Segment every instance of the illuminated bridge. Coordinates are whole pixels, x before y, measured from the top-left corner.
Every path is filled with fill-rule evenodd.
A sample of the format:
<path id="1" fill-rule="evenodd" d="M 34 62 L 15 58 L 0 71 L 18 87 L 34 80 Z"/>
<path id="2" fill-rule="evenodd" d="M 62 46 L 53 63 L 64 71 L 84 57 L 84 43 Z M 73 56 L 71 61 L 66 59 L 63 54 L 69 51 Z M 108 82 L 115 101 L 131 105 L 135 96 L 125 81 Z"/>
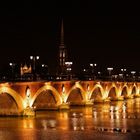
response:
<path id="1" fill-rule="evenodd" d="M 0 114 L 4 115 L 5 114 L 17 114 L 22 112 L 25 108 L 29 107 L 33 108 L 37 110 L 42 109 L 62 109 L 66 107 L 68 107 L 72 105 L 94 105 L 95 102 L 109 102 L 115 100 L 122 100 L 130 98 L 140 97 L 140 83 L 136 82 L 113 82 L 105 81 L 107 82 L 99 81 L 69 81 L 47 82 L 43 81 L 37 82 L 39 81 L 35 82 L 13 82 L 1 83 L 0 86 Z"/>

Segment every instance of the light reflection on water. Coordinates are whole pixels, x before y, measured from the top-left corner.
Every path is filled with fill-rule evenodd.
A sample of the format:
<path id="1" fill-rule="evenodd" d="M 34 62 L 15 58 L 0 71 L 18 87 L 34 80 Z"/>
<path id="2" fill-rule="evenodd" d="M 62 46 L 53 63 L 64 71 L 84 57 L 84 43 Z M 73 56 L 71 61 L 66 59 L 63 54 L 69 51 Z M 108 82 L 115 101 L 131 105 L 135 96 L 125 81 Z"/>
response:
<path id="1" fill-rule="evenodd" d="M 12 135 L 19 135 L 25 137 L 28 133 L 25 134 L 25 131 L 27 131 L 35 137 L 38 137 L 35 131 L 39 131 L 41 136 L 42 136 L 43 131 L 47 131 L 54 130 L 54 131 L 59 130 L 63 132 L 63 130 L 72 131 L 88 131 L 92 130 L 100 132 L 107 132 L 112 133 L 116 132 L 125 133 L 136 132 L 140 133 L 140 98 L 135 98 L 137 99 L 130 99 L 126 101 L 122 101 L 114 102 L 103 104 L 94 104 L 93 107 L 73 107 L 69 110 L 65 111 L 40 111 L 36 112 L 36 117 L 22 118 L 23 117 L 12 118 L 6 117 L 8 118 L 1 117 L 0 120 L 0 139 L 9 139 L 10 136 L 12 140 Z M 19 132 L 17 133 L 14 132 Z"/>

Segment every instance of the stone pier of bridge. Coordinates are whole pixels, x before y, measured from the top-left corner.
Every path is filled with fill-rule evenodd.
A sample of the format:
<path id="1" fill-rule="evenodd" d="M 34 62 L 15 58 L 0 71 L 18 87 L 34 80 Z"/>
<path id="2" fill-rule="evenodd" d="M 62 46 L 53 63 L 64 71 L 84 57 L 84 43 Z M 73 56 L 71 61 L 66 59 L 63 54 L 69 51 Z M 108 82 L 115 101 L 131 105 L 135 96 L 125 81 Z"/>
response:
<path id="1" fill-rule="evenodd" d="M 106 81 L 49 81 L 51 82 L 45 81 L 38 81 L 34 82 L 6 82 L 0 83 L 0 114 L 8 114 L 6 113 L 12 114 L 16 111 L 17 113 L 21 112 L 28 107 L 38 110 L 45 109 L 68 109 L 70 106 L 75 105 L 92 105 L 95 103 L 102 103 L 120 100 L 125 100 L 131 98 L 140 97 L 140 83 L 136 82 L 128 82 Z"/>

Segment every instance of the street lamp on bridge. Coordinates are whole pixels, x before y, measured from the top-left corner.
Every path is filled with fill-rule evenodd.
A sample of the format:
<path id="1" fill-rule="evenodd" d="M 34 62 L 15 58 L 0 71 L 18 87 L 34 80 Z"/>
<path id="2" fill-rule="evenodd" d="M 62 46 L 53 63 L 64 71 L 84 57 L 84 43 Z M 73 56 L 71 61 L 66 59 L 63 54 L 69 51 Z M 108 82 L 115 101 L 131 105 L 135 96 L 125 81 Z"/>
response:
<path id="1" fill-rule="evenodd" d="M 98 65 L 96 63 L 92 64 L 94 63 L 90 63 L 91 71 L 91 73 L 94 81 L 95 78 L 95 67 Z"/>
<path id="2" fill-rule="evenodd" d="M 124 80 L 125 79 L 125 75 L 126 69 L 121 69 L 122 75 L 122 79 Z"/>
<path id="3" fill-rule="evenodd" d="M 14 73 L 15 65 L 17 64 L 13 63 L 10 62 L 9 65 L 10 66 L 12 71 L 11 76 L 12 74 L 12 79 L 14 79 Z"/>
<path id="4" fill-rule="evenodd" d="M 111 81 L 112 79 L 112 74 L 111 73 L 113 69 L 112 67 L 108 67 L 107 69 L 109 73 L 109 77 Z"/>
<path id="5" fill-rule="evenodd" d="M 131 71 L 132 76 L 132 80 L 134 80 L 135 82 L 135 77 L 136 71 Z"/>
<path id="6" fill-rule="evenodd" d="M 39 60 L 39 56 L 30 56 L 30 60 L 34 61 L 33 62 L 32 69 L 33 76 L 33 80 L 36 80 L 36 60 Z"/>

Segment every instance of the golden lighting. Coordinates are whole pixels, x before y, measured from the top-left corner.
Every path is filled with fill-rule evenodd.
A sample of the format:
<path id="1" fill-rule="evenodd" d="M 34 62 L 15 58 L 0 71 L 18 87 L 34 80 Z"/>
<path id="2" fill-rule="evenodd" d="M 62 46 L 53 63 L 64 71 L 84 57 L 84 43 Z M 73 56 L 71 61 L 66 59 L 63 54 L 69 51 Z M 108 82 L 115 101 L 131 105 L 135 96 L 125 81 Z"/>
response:
<path id="1" fill-rule="evenodd" d="M 102 93 L 102 98 L 105 99 L 109 98 L 108 95 L 108 91 L 104 91 L 103 95 Z"/>
<path id="2" fill-rule="evenodd" d="M 87 95 L 86 93 L 87 97 L 86 95 L 86 100 L 89 101 L 91 96 L 89 84 L 87 86 Z"/>
<path id="3" fill-rule="evenodd" d="M 75 82 L 76 87 L 79 86 L 80 82 L 81 81 L 76 81 L 78 82 Z"/>
<path id="4" fill-rule="evenodd" d="M 68 115 L 67 112 L 61 112 L 60 117 L 60 118 L 64 119 L 68 119 Z"/>
<path id="5" fill-rule="evenodd" d="M 47 85 L 51 85 L 51 82 L 45 82 L 46 87 Z"/>
<path id="6" fill-rule="evenodd" d="M 23 127 L 27 129 L 28 128 L 32 129 L 34 127 L 33 122 L 33 120 L 24 119 L 23 122 Z"/>
<path id="7" fill-rule="evenodd" d="M 31 88 L 27 87 L 26 92 L 26 96 L 29 97 L 30 97 L 31 91 L 30 93 L 30 89 Z"/>
<path id="8" fill-rule="evenodd" d="M 84 130 L 85 128 L 84 127 L 85 121 L 84 123 L 84 118 L 80 117 L 74 117 L 71 119 L 72 123 L 71 121 L 73 128 L 73 130 Z"/>
<path id="9" fill-rule="evenodd" d="M 67 97 L 65 91 L 65 86 L 63 84 L 62 89 L 62 103 L 66 103 L 67 99 Z"/>
<path id="10" fill-rule="evenodd" d="M 62 102 L 65 103 L 66 103 L 67 99 L 67 98 L 66 94 L 62 93 Z"/>
<path id="11" fill-rule="evenodd" d="M 29 87 L 27 85 L 26 92 L 26 97 L 24 105 L 26 109 L 26 107 L 31 107 L 30 104 L 30 98 L 31 92 Z"/>
<path id="12" fill-rule="evenodd" d="M 63 84 L 62 89 L 62 93 L 65 93 L 65 86 Z"/>
<path id="13" fill-rule="evenodd" d="M 7 91 L 7 87 L 2 87 L 1 90 L 1 92 L 6 93 Z"/>

